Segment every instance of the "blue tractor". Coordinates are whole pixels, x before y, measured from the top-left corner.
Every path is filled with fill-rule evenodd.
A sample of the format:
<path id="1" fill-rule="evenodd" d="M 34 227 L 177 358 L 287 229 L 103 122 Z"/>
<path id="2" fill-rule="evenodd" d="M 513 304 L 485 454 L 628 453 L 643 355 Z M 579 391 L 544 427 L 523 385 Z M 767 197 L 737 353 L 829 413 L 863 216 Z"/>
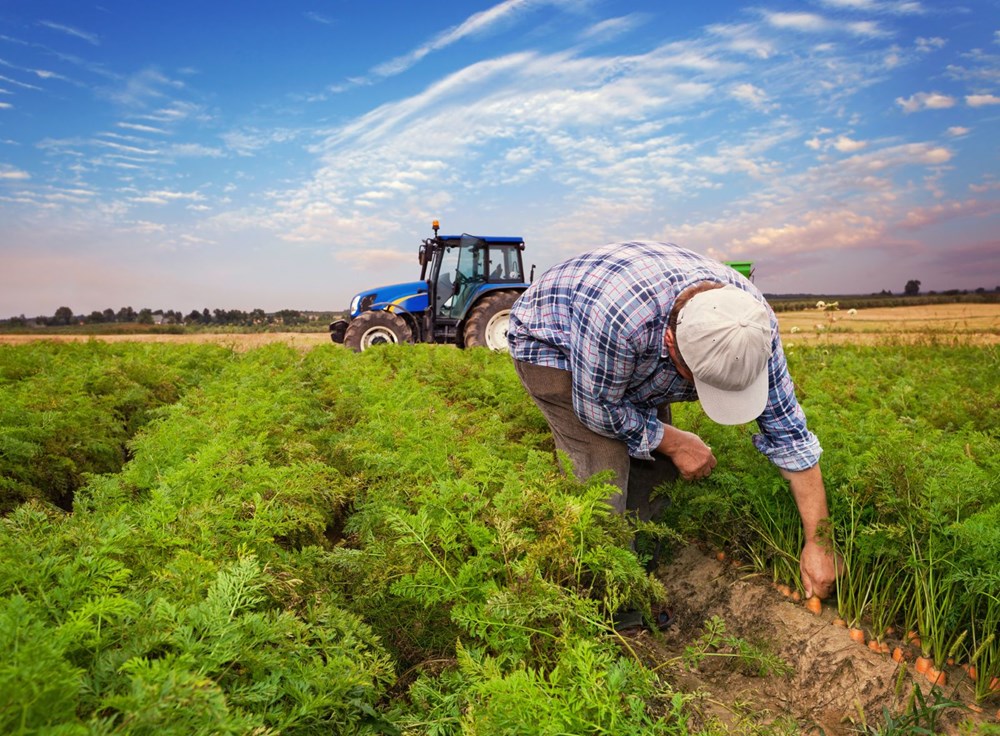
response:
<path id="1" fill-rule="evenodd" d="M 526 279 L 522 258 L 524 239 L 519 237 L 478 237 L 466 235 L 439 236 L 439 222 L 433 221 L 434 236 L 423 241 L 417 254 L 421 268 L 420 280 L 370 289 L 357 294 L 351 301 L 348 318 L 335 321 L 329 325 L 331 339 L 359 352 L 378 344 L 418 342 L 454 344 L 460 347 L 486 347 L 493 350 L 506 350 L 509 313 L 515 301 L 530 285 L 531 277 Z"/>

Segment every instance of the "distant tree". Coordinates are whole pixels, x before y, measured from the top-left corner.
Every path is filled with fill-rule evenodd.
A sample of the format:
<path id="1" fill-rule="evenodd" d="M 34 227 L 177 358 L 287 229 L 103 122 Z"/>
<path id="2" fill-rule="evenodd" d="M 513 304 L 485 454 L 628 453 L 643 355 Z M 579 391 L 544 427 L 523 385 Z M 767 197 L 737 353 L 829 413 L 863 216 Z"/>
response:
<path id="1" fill-rule="evenodd" d="M 202 319 L 202 313 L 197 310 L 193 310 L 186 316 L 186 321 L 190 323 L 200 323 Z"/>
<path id="2" fill-rule="evenodd" d="M 909 296 L 915 296 L 920 293 L 920 289 L 921 281 L 917 280 L 908 280 L 904 288 L 904 295 Z"/>
<path id="3" fill-rule="evenodd" d="M 142 308 L 138 314 L 136 321 L 140 324 L 154 324 L 153 314 L 152 310 L 148 308 Z"/>
<path id="4" fill-rule="evenodd" d="M 983 287 L 979 287 L 975 289 L 975 293 L 978 294 L 985 294 L 985 288 Z"/>
<path id="5" fill-rule="evenodd" d="M 52 323 L 56 325 L 70 325 L 73 321 L 73 311 L 68 307 L 63 306 L 58 308 L 55 313 L 53 318 Z"/>
<path id="6" fill-rule="evenodd" d="M 8 321 L 8 325 L 18 327 L 23 327 L 27 325 L 27 319 L 24 314 L 22 314 L 16 317 L 11 317 Z"/>
<path id="7" fill-rule="evenodd" d="M 114 310 L 110 308 L 105 308 L 102 313 L 104 322 L 110 323 L 116 321 L 116 314 Z"/>
<path id="8" fill-rule="evenodd" d="M 104 322 L 104 313 L 97 310 L 93 310 L 85 319 L 86 323 L 98 324 Z"/>
<path id="9" fill-rule="evenodd" d="M 284 309 L 276 312 L 275 316 L 282 324 L 289 325 L 293 325 L 298 324 L 304 321 L 301 314 L 298 310 Z"/>
<path id="10" fill-rule="evenodd" d="M 211 313 L 207 307 L 202 310 L 202 317 L 201 321 L 205 324 L 210 324 L 212 320 Z"/>
<path id="11" fill-rule="evenodd" d="M 134 309 L 130 306 L 126 307 L 123 307 L 118 310 L 116 317 L 117 321 L 123 323 L 130 323 L 136 321 L 136 314 Z"/>

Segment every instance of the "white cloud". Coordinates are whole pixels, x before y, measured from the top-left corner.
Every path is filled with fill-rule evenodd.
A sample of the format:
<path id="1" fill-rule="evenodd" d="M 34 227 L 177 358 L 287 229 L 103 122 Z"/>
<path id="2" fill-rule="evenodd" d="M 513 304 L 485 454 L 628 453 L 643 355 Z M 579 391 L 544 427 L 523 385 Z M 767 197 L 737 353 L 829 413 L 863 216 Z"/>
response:
<path id="1" fill-rule="evenodd" d="M 818 32 L 828 30 L 833 26 L 832 22 L 822 16 L 816 14 L 803 12 L 765 12 L 764 16 L 768 23 L 776 28 L 810 32 Z"/>
<path id="2" fill-rule="evenodd" d="M 892 35 L 881 28 L 876 21 L 844 21 L 834 20 L 818 14 L 806 12 L 780 12 L 764 11 L 763 15 L 768 24 L 775 28 L 810 33 L 841 31 L 854 35 L 875 38 Z"/>
<path id="3" fill-rule="evenodd" d="M 930 38 L 918 37 L 915 42 L 917 50 L 921 52 L 926 53 L 942 48 L 946 45 L 946 40 L 939 37 L 932 37 Z"/>
<path id="4" fill-rule="evenodd" d="M 0 102 L 0 109 L 12 109 L 13 105 L 10 103 L 4 102 Z"/>
<path id="5" fill-rule="evenodd" d="M 221 149 L 207 146 L 197 143 L 178 143 L 169 147 L 168 152 L 173 155 L 183 157 L 200 157 L 217 158 L 224 157 L 225 153 Z"/>
<path id="6" fill-rule="evenodd" d="M 977 107 L 1000 104 L 1000 97 L 990 94 L 979 94 L 977 95 L 968 95 L 965 99 L 968 106 Z"/>
<path id="7" fill-rule="evenodd" d="M 862 150 L 867 146 L 867 142 L 863 141 L 857 141 L 850 138 L 845 135 L 840 135 L 833 143 L 834 148 L 842 153 L 853 153 Z"/>
<path id="8" fill-rule="evenodd" d="M 27 172 L 18 169 L 6 164 L 0 164 L 0 181 L 23 181 L 31 178 Z"/>
<path id="9" fill-rule="evenodd" d="M 907 98 L 898 97 L 895 102 L 900 105 L 904 113 L 908 114 L 922 110 L 933 109 L 945 109 L 955 106 L 955 99 L 947 95 L 935 92 L 919 92 Z"/>
<path id="10" fill-rule="evenodd" d="M 756 109 L 764 111 L 775 108 L 777 106 L 770 102 L 765 91 L 754 85 L 749 83 L 743 83 L 733 87 L 730 93 L 733 98 Z"/>
<path id="11" fill-rule="evenodd" d="M 952 137 L 959 137 L 967 135 L 970 131 L 970 129 L 965 127 L 959 126 L 952 126 L 947 129 L 947 134 Z"/>

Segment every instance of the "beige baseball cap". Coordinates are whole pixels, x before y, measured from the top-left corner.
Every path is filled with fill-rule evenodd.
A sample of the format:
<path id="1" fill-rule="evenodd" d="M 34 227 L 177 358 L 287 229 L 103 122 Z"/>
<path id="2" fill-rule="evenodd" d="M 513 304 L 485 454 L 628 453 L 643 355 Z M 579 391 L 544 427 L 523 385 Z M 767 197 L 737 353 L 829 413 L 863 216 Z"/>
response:
<path id="1" fill-rule="evenodd" d="M 768 363 L 771 353 L 771 327 L 768 309 L 750 294 L 735 286 L 727 285 L 721 288 L 698 293 L 683 306 L 678 314 L 676 341 L 682 358 L 692 372 L 699 400 L 705 412 L 713 421 L 728 425 L 742 424 L 758 418 L 766 406 L 769 386 Z"/>

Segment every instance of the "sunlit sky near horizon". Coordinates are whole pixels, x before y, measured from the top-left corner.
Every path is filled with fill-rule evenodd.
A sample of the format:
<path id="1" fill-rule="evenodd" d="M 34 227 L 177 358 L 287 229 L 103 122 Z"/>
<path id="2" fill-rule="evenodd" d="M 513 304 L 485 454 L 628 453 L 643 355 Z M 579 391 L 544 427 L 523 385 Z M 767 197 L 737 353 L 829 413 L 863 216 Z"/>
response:
<path id="1" fill-rule="evenodd" d="M 668 240 L 721 259 L 754 260 L 758 287 L 769 293 L 861 294 L 902 288 L 916 278 L 925 290 L 996 288 L 1000 276 L 1000 0 L 853 0 L 664 2 L 659 0 L 442 0 L 434 3 L 368 0 L 137 3 L 120 0 L 4 0 L 0 5 L 0 317 L 51 314 L 62 305 L 84 314 L 105 308 L 341 310 L 358 289 L 417 278 L 416 248 L 438 218 L 443 232 L 524 236 L 527 261 L 540 271 L 577 252 L 622 239 Z"/>

